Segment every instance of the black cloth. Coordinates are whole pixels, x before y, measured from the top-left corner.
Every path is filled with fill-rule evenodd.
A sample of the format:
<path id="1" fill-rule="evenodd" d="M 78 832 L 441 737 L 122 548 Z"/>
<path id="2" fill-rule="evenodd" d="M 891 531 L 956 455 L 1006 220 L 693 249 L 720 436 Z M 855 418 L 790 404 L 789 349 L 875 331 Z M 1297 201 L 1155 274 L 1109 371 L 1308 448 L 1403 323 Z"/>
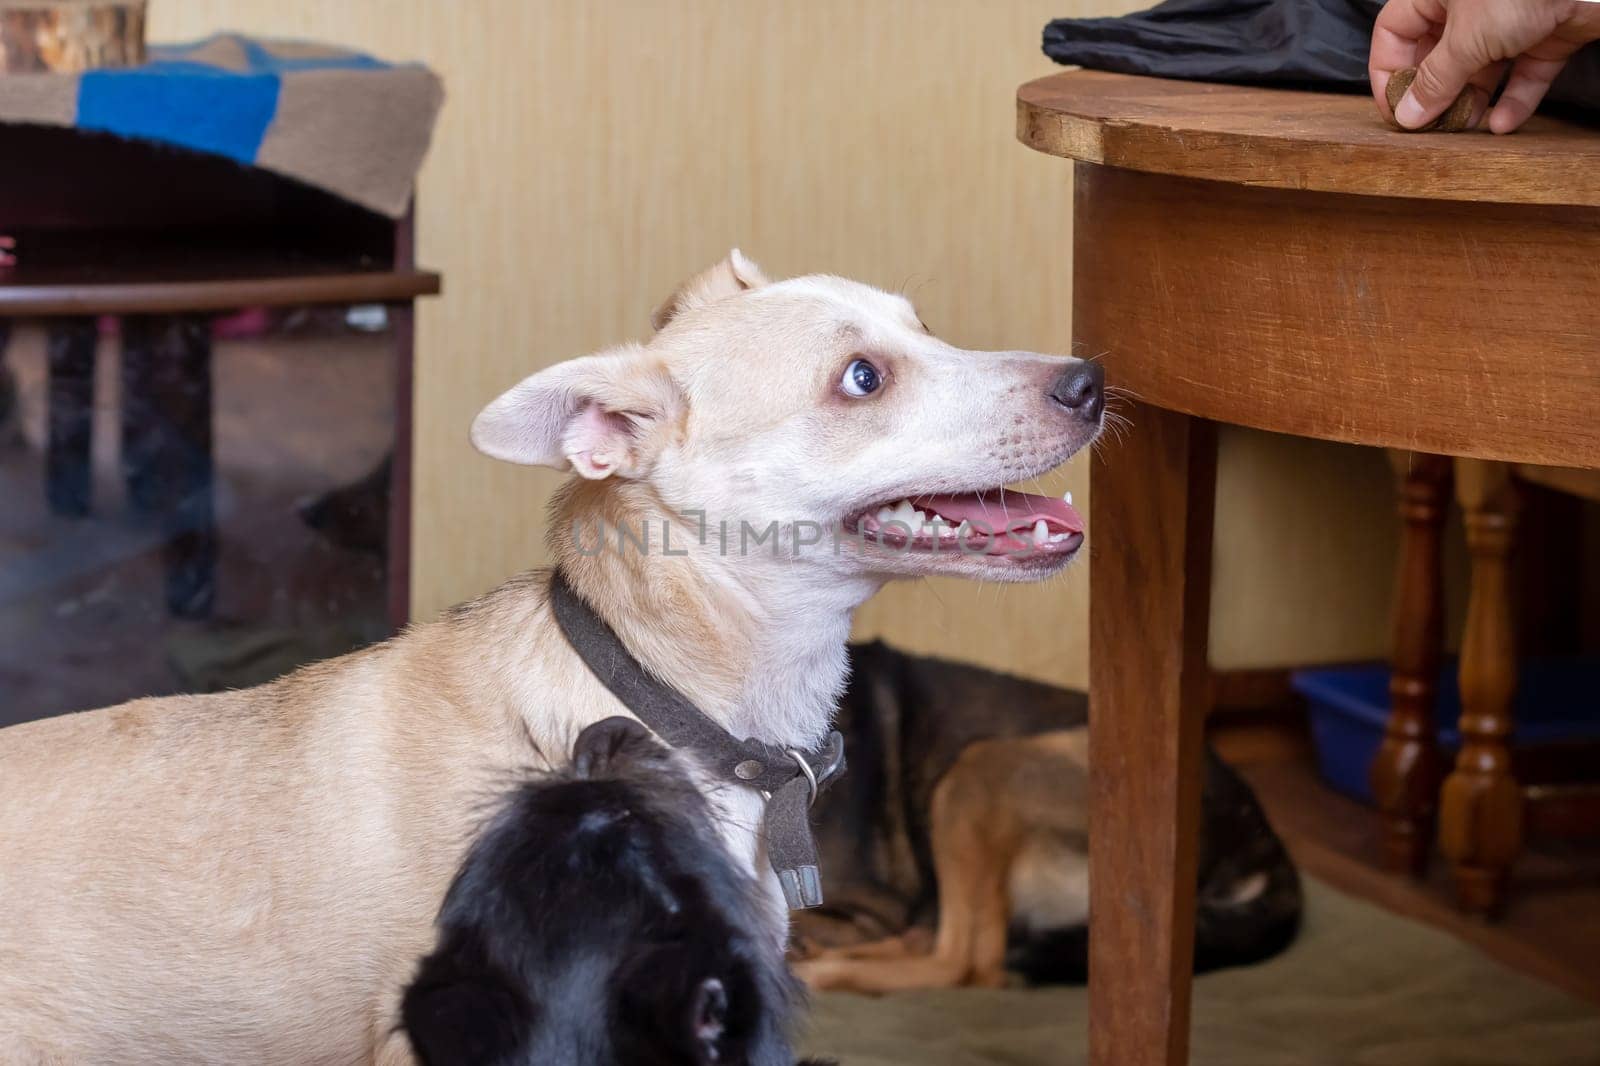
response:
<path id="1" fill-rule="evenodd" d="M 1367 61 L 1374 20 L 1383 5 L 1381 0 L 1168 0 L 1149 10 L 1120 17 L 1053 20 L 1043 30 L 1044 53 L 1059 63 L 1100 70 L 1183 79 L 1360 92 L 1369 92 Z M 1579 117 L 1600 118 L 1600 51 L 1591 45 L 1572 57 L 1547 97 L 1556 110 Z"/>

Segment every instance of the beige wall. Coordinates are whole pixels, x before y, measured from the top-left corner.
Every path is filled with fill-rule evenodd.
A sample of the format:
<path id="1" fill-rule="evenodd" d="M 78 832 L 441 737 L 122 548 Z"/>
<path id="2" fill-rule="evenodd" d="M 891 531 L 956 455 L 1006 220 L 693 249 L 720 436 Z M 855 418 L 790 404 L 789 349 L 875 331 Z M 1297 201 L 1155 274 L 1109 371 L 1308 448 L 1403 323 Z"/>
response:
<path id="1" fill-rule="evenodd" d="M 775 274 L 830 270 L 910 292 L 933 328 L 962 346 L 1068 349 L 1070 198 L 1068 165 L 1024 150 L 1011 137 L 1014 85 L 1055 69 L 1038 51 L 1039 31 L 1050 16 L 1137 9 L 1143 1 L 1045 0 L 746 0 L 742 3 L 534 0 L 155 0 L 151 35 L 168 40 L 228 29 L 349 42 L 390 58 L 420 58 L 444 75 L 450 96 L 420 188 L 420 258 L 446 273 L 446 294 L 421 314 L 418 375 L 417 614 L 424 617 L 542 559 L 543 504 L 554 478 L 478 458 L 464 442 L 469 419 L 498 390 L 536 368 L 643 332 L 649 309 L 682 277 L 738 244 Z M 1221 663 L 1247 664 L 1367 654 L 1382 646 L 1385 582 L 1339 575 L 1329 557 L 1354 552 L 1385 575 L 1393 553 L 1382 459 L 1305 444 L 1290 453 L 1230 436 L 1222 475 L 1225 516 L 1218 538 L 1217 647 Z M 1071 683 L 1085 678 L 1086 567 L 1042 588 L 1007 588 L 928 583 L 894 589 L 864 611 L 862 631 Z M 1043 483 L 1086 494 L 1084 462 Z M 1289 453 L 1313 464 L 1314 482 L 1283 460 Z M 1312 484 L 1285 508 L 1284 492 Z"/>

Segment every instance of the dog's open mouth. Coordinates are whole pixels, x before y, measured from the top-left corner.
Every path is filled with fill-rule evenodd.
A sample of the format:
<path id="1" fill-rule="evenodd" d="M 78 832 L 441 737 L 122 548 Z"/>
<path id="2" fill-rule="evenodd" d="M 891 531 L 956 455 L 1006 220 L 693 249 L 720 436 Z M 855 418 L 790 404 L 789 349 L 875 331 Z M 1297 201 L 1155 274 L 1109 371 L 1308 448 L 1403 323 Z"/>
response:
<path id="1" fill-rule="evenodd" d="M 977 556 L 1065 556 L 1074 553 L 1083 541 L 1084 521 L 1070 501 L 1000 488 L 970 494 L 939 494 L 908 497 L 869 508 L 845 520 L 845 529 L 863 540 L 906 552 L 939 552 Z"/>

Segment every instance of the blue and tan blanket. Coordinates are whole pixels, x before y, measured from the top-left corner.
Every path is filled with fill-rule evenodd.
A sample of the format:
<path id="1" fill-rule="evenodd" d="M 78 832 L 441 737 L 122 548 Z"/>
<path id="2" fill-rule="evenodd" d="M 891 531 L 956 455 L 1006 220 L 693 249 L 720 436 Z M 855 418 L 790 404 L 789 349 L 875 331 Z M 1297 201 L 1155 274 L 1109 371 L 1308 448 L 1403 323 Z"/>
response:
<path id="1" fill-rule="evenodd" d="M 0 75 L 0 122 L 71 127 L 157 142 L 220 156 L 296 179 L 393 218 L 404 214 L 444 96 L 439 78 L 419 64 L 392 65 L 362 54 L 317 44 L 220 35 L 189 45 L 151 46 L 145 65 L 75 74 L 36 73 Z"/>

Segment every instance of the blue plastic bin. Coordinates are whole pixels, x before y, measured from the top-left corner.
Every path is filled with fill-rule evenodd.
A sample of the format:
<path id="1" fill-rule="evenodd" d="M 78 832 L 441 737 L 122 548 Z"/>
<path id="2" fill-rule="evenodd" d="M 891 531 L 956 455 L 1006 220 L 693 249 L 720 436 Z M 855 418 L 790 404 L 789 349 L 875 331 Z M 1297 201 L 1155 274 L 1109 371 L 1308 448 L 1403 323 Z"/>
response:
<path id="1" fill-rule="evenodd" d="M 1293 673 L 1292 686 L 1308 700 L 1310 723 L 1321 775 L 1336 789 L 1369 805 L 1372 801 L 1368 771 L 1381 743 L 1388 711 L 1389 670 L 1383 666 L 1304 670 Z M 1519 665 L 1515 739 L 1520 744 L 1600 739 L 1600 659 L 1525 661 Z M 1442 670 L 1436 714 L 1441 747 L 1452 755 L 1460 745 L 1456 723 L 1461 709 L 1455 664 Z"/>

